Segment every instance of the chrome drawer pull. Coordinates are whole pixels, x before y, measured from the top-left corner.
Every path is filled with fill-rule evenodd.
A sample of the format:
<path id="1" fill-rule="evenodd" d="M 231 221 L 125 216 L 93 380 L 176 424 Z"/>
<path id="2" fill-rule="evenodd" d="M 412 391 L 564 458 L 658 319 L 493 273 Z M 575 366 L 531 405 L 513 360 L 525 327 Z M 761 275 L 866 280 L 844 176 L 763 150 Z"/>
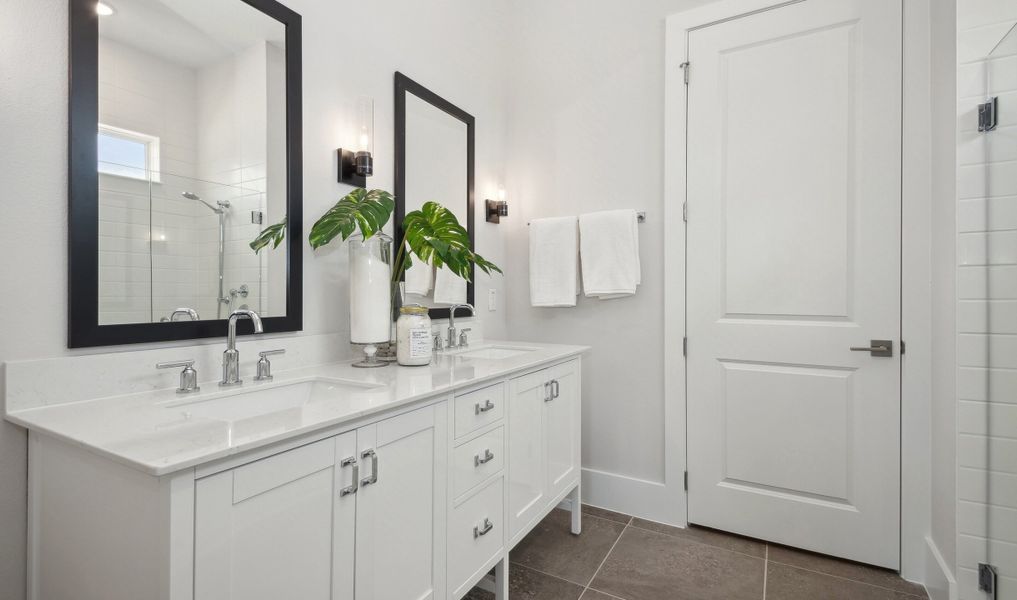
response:
<path id="1" fill-rule="evenodd" d="M 379 461 L 378 457 L 374 449 L 369 449 L 362 452 L 361 457 L 365 459 L 369 457 L 371 458 L 372 466 L 372 472 L 370 477 L 365 478 L 360 481 L 360 486 L 365 486 L 377 483 L 378 479 Z"/>
<path id="2" fill-rule="evenodd" d="M 495 456 L 490 449 L 486 449 L 482 458 L 481 455 L 475 455 L 475 467 L 479 467 L 479 466 L 488 462 L 492 460 Z"/>
<path id="3" fill-rule="evenodd" d="M 491 531 L 494 527 L 493 523 L 491 522 L 489 518 L 485 518 L 484 523 L 482 528 L 479 526 L 475 526 L 473 530 L 473 534 L 475 539 L 485 535 Z"/>
<path id="4" fill-rule="evenodd" d="M 485 412 L 489 411 L 495 407 L 495 404 L 488 398 L 483 406 L 479 403 L 475 403 L 475 414 L 478 415 Z"/>
<path id="5" fill-rule="evenodd" d="M 341 498 L 351 494 L 355 494 L 359 488 L 359 465 L 356 457 L 351 456 L 342 460 L 340 464 L 341 468 L 352 466 L 352 485 L 342 488 L 339 494 Z"/>
<path id="6" fill-rule="evenodd" d="M 558 380 L 551 380 L 552 392 L 552 397 L 556 399 L 560 396 L 560 389 Z"/>
<path id="7" fill-rule="evenodd" d="M 546 402 L 550 402 L 554 397 L 551 390 L 552 385 L 551 382 L 546 382 L 544 385 L 544 393 L 545 391 L 544 400 Z"/>

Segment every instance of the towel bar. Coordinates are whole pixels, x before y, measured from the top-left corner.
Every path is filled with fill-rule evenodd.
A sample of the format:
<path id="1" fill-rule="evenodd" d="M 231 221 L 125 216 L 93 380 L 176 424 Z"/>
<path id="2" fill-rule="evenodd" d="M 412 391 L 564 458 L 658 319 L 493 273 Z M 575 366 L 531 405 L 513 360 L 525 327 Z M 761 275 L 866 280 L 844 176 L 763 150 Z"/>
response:
<path id="1" fill-rule="evenodd" d="M 636 213 L 637 217 L 637 222 L 641 224 L 646 222 L 646 215 L 645 211 L 639 211 Z M 527 222 L 528 227 L 530 224 L 530 222 Z"/>

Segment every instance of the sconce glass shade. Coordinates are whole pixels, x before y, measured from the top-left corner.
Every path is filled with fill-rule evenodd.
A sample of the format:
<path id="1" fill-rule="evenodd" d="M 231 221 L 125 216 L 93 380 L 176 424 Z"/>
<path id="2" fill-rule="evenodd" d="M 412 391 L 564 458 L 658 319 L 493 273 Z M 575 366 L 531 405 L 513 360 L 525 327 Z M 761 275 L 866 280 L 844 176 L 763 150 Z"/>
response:
<path id="1" fill-rule="evenodd" d="M 373 174 L 374 114 L 374 102 L 373 98 L 362 96 L 357 99 L 356 106 L 356 137 L 355 144 L 356 152 L 355 159 L 356 173 L 360 176 L 369 176 Z"/>

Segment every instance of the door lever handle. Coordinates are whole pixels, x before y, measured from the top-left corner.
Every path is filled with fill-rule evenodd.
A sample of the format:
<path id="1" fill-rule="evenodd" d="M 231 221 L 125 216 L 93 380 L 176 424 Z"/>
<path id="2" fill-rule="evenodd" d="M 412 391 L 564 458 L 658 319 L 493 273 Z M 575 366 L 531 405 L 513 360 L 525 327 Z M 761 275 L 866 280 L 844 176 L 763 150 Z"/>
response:
<path id="1" fill-rule="evenodd" d="M 892 340 L 874 340 L 876 339 L 870 341 L 870 345 L 867 347 L 850 347 L 850 351 L 869 352 L 874 357 L 893 357 L 893 344 Z"/>

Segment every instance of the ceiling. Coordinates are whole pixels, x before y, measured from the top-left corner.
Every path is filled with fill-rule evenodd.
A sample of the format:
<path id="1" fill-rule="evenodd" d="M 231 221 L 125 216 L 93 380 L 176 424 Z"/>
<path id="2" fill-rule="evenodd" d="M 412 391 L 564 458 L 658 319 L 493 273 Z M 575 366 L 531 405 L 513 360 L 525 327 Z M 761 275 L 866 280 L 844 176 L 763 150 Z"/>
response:
<path id="1" fill-rule="evenodd" d="M 122 43 L 177 64 L 196 69 L 222 60 L 252 46 L 256 43 L 267 41 L 285 48 L 285 26 L 271 17 L 260 12 L 241 0 L 103 0 L 117 11 L 111 16 L 99 17 L 100 37 Z"/>

